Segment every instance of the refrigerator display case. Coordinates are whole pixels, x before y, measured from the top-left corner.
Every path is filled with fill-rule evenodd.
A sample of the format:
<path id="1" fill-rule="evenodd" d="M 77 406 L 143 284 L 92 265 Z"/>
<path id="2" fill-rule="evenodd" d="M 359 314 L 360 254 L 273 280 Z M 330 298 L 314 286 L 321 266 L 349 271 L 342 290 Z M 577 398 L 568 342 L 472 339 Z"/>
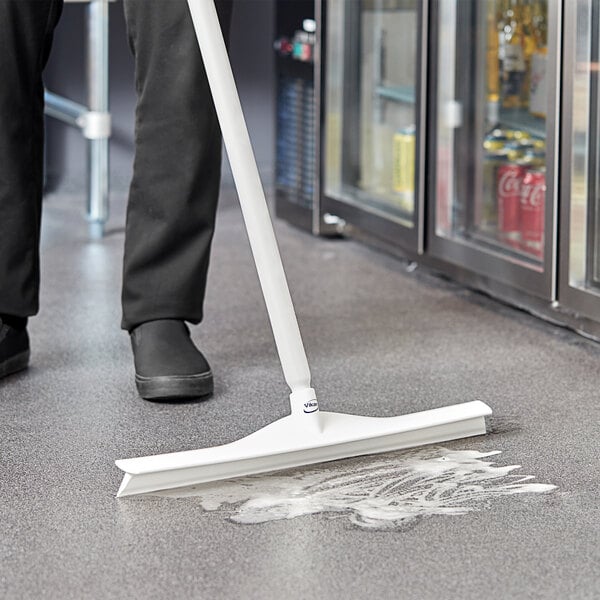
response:
<path id="1" fill-rule="evenodd" d="M 600 0 L 574 0 L 565 5 L 564 91 L 563 106 L 563 130 L 561 220 L 561 254 L 559 290 L 560 304 L 586 317 L 600 322 L 600 81 Z"/>
<path id="2" fill-rule="evenodd" d="M 347 233 L 399 254 L 552 320 L 600 338 L 600 0 L 310 0 L 279 3 L 278 31 L 293 44 L 278 46 L 277 213 L 316 234 Z M 314 40 L 312 52 L 301 52 L 292 42 L 307 15 L 314 15 L 315 35 L 298 35 L 299 41 Z"/>
<path id="3" fill-rule="evenodd" d="M 555 0 L 437 0 L 432 3 L 432 61 L 430 67 L 434 83 L 430 90 L 431 123 L 429 199 L 428 250 L 434 257 L 501 284 L 547 300 L 554 300 L 556 293 L 556 201 L 558 193 L 557 142 L 560 78 L 561 1 Z"/>
<path id="4" fill-rule="evenodd" d="M 328 0 L 327 6 L 323 88 L 322 97 L 324 129 L 323 143 L 321 216 L 325 223 L 341 219 L 366 233 L 398 246 L 421 252 L 423 248 L 423 159 L 424 103 L 426 79 L 427 18 L 428 2 L 413 0 Z"/>

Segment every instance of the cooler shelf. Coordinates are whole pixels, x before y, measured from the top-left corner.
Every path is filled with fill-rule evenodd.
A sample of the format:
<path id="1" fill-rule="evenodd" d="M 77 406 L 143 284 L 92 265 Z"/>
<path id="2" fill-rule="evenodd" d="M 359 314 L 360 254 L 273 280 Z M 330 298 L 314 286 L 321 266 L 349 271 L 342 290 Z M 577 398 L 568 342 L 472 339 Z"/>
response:
<path id="1" fill-rule="evenodd" d="M 380 85 L 375 88 L 375 92 L 379 97 L 398 102 L 408 104 L 415 104 L 416 101 L 415 90 L 414 86 L 388 86 Z"/>
<path id="2" fill-rule="evenodd" d="M 534 116 L 529 113 L 527 109 L 506 109 L 502 108 L 500 112 L 500 124 L 503 127 L 525 131 L 535 137 L 545 139 L 546 137 L 546 119 Z"/>

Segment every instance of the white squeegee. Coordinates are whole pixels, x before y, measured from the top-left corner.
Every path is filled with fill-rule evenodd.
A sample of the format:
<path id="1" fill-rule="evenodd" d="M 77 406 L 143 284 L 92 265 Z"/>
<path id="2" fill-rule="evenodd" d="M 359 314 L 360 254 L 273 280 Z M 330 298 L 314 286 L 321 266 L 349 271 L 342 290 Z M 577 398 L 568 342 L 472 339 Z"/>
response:
<path id="1" fill-rule="evenodd" d="M 126 496 L 310 464 L 446 441 L 486 433 L 485 416 L 492 414 L 490 408 L 482 402 L 476 401 L 401 416 L 384 418 L 368 417 L 319 411 L 316 395 L 310 384 L 310 372 L 257 167 L 213 0 L 188 0 L 189 6 L 222 131 L 251 246 L 285 378 L 290 388 L 291 414 L 238 441 L 217 447 L 116 461 L 116 465 L 126 473 L 117 496 Z"/>

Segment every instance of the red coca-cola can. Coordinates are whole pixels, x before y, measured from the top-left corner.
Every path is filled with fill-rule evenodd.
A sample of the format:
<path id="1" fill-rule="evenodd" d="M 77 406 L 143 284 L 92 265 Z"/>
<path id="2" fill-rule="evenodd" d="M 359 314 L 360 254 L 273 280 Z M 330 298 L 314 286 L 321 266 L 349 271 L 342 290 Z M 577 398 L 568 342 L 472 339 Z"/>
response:
<path id="1" fill-rule="evenodd" d="M 543 258 L 544 242 L 544 224 L 546 189 L 546 175 L 545 168 L 531 169 L 526 173 L 523 179 L 521 189 L 520 213 L 521 235 L 521 249 L 526 252 L 539 258 Z"/>
<path id="2" fill-rule="evenodd" d="M 520 213 L 521 191 L 522 182 L 525 175 L 525 170 L 521 165 L 513 163 L 509 163 L 499 167 L 497 171 L 498 228 L 499 232 L 500 240 L 511 247 L 519 248 L 521 231 L 520 224 Z"/>

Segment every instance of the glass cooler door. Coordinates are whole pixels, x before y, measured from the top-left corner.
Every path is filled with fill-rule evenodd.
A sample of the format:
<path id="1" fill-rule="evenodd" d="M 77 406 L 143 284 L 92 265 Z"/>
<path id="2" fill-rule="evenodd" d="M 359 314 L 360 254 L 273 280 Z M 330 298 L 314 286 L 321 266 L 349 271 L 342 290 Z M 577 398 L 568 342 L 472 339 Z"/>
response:
<path id="1" fill-rule="evenodd" d="M 420 156 L 423 148 L 421 137 L 424 108 L 421 103 L 426 79 L 422 72 L 426 65 L 426 28 L 428 3 L 418 0 L 330 0 L 327 4 L 325 66 L 323 93 L 325 128 L 323 144 L 323 197 L 321 209 L 325 221 L 332 214 L 363 230 L 392 244 L 418 251 L 422 251 L 422 173 Z"/>
<path id="2" fill-rule="evenodd" d="M 565 80 L 563 104 L 563 131 L 561 235 L 561 249 L 559 300 L 561 304 L 596 321 L 600 320 L 600 84 L 600 0 L 574 0 L 565 6 L 565 34 L 564 67 Z"/>
<path id="3" fill-rule="evenodd" d="M 432 255 L 481 275 L 542 298 L 553 299 L 555 294 L 556 253 L 555 239 L 557 184 L 556 152 L 557 100 L 561 3 L 556 0 L 437 0 L 432 4 L 433 72 L 433 96 L 429 194 L 432 199 L 429 227 L 429 249 Z"/>

